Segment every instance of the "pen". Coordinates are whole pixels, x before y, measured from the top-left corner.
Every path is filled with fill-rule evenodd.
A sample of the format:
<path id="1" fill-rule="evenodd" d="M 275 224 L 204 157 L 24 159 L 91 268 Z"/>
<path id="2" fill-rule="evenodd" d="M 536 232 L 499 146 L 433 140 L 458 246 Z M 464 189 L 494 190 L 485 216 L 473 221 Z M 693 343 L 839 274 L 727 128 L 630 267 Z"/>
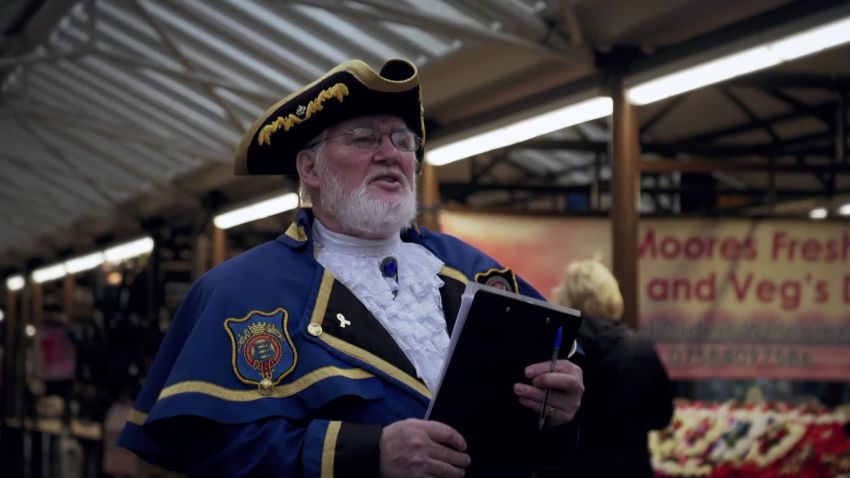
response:
<path id="1" fill-rule="evenodd" d="M 557 330 L 552 353 L 549 372 L 555 372 L 556 363 L 561 345 L 562 337 L 562 328 L 560 325 Z M 540 414 L 538 424 L 538 429 L 542 430 L 548 416 L 547 411 L 550 393 L 550 389 L 547 387 L 545 391 L 542 408 Z"/>

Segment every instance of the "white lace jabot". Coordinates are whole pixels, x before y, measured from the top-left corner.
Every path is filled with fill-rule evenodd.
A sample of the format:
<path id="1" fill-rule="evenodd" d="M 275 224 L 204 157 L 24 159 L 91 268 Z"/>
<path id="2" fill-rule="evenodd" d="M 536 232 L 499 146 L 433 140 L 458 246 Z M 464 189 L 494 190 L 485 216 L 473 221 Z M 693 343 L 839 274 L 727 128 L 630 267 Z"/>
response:
<path id="1" fill-rule="evenodd" d="M 434 390 L 449 344 L 439 289 L 444 284 L 437 274 L 444 264 L 428 250 L 417 244 L 403 242 L 397 234 L 387 239 L 371 240 L 340 234 L 328 229 L 316 218 L 313 229 L 314 253 L 318 262 L 332 273 L 336 279 L 349 289 L 377 319 L 390 334 L 411 362 L 429 389 Z M 394 257 L 398 264 L 397 282 L 391 278 L 385 278 L 381 273 L 380 264 L 386 257 Z"/>

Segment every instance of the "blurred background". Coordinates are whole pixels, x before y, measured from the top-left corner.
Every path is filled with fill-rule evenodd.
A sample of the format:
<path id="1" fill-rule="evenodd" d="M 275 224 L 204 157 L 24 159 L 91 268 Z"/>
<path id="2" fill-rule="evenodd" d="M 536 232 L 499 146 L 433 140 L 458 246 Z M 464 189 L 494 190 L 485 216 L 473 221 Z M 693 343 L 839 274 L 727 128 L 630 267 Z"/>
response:
<path id="1" fill-rule="evenodd" d="M 165 476 L 113 446 L 175 309 L 192 282 L 212 266 L 282 233 L 295 214 L 297 184 L 288 177 L 234 177 L 232 158 L 241 134 L 265 108 L 343 61 L 357 57 L 377 68 L 389 58 L 405 57 L 419 66 L 428 134 L 421 190 L 421 223 L 463 238 L 510 266 L 548 297 L 569 260 L 597 257 L 614 270 L 626 300 L 625 323 L 653 340 L 677 388 L 679 426 L 654 441 L 658 476 L 709 476 L 733 458 L 710 454 L 717 439 L 741 440 L 734 459 L 750 459 L 781 442 L 737 425 L 761 420 L 777 426 L 821 422 L 742 476 L 759 476 L 776 467 L 817 462 L 819 477 L 850 473 L 846 435 L 828 445 L 814 438 L 845 427 L 850 389 L 850 165 L 847 152 L 850 81 L 850 2 L 759 0 L 278 0 L 7 0 L 0 2 L 0 242 L 0 331 L 3 365 L 0 410 L 4 476 Z M 806 463 L 802 449 L 817 455 Z"/>

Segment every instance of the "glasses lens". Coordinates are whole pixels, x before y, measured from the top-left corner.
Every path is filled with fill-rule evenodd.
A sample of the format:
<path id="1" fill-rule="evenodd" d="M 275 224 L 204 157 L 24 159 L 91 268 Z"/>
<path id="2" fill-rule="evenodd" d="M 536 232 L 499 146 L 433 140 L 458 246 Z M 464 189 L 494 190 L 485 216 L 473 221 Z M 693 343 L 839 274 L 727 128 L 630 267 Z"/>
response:
<path id="1" fill-rule="evenodd" d="M 391 140 L 395 147 L 401 151 L 410 152 L 415 151 L 418 147 L 418 139 L 415 134 L 407 130 L 395 131 L 391 133 Z"/>
<path id="2" fill-rule="evenodd" d="M 357 147 L 367 149 L 374 149 L 380 142 L 381 137 L 379 132 L 370 128 L 355 128 L 350 132 L 351 144 Z"/>

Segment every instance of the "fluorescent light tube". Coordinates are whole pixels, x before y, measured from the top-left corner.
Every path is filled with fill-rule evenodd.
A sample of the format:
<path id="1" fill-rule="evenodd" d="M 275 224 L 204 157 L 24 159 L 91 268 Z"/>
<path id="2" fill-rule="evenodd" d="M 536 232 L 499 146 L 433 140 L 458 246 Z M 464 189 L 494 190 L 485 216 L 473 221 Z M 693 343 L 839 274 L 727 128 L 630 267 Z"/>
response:
<path id="1" fill-rule="evenodd" d="M 88 270 L 93 269 L 101 265 L 105 260 L 104 254 L 99 251 L 97 252 L 74 258 L 67 260 L 64 264 L 66 269 L 69 274 L 76 274 L 76 273 Z"/>
<path id="2" fill-rule="evenodd" d="M 154 242 L 152 238 L 148 237 L 139 239 L 108 248 L 104 251 L 105 261 L 115 264 L 153 251 Z"/>
<path id="3" fill-rule="evenodd" d="M 627 95 L 630 102 L 636 105 L 643 105 L 745 74 L 770 67 L 794 59 L 846 43 L 850 40 L 850 17 L 848 17 L 797 33 L 783 38 L 711 60 L 642 82 L 627 89 Z"/>
<path id="4" fill-rule="evenodd" d="M 608 116 L 613 112 L 613 102 L 611 98 L 599 96 L 547 112 L 478 134 L 438 147 L 426 152 L 426 159 L 431 165 L 439 166 L 482 153 L 514 144 L 545 134 L 592 120 Z"/>
<path id="5" fill-rule="evenodd" d="M 288 193 L 286 194 L 262 201 L 228 212 L 215 216 L 213 221 L 215 226 L 221 229 L 226 229 L 249 222 L 267 217 L 297 208 L 299 199 L 297 193 Z"/>
<path id="6" fill-rule="evenodd" d="M 827 217 L 828 213 L 827 209 L 822 207 L 818 207 L 820 208 L 815 208 L 810 211 L 809 216 L 812 219 L 823 219 Z"/>
<path id="7" fill-rule="evenodd" d="M 37 283 L 43 283 L 64 277 L 67 273 L 64 264 L 60 263 L 34 270 L 31 275 L 32 280 Z"/>
<path id="8" fill-rule="evenodd" d="M 15 291 L 19 290 L 23 288 L 25 284 L 25 278 L 21 275 L 15 275 L 7 278 L 6 282 L 6 286 L 9 291 Z"/>
<path id="9" fill-rule="evenodd" d="M 636 105 L 643 105 L 722 81 L 740 75 L 776 65 L 779 61 L 770 52 L 766 47 L 760 46 L 714 60 L 645 82 L 627 90 L 627 95 L 630 102 Z"/>
<path id="10" fill-rule="evenodd" d="M 787 61 L 821 51 L 850 41 L 850 17 L 848 17 L 796 34 L 769 44 L 769 48 L 775 56 L 783 61 Z"/>
<path id="11" fill-rule="evenodd" d="M 842 205 L 838 210 L 838 214 L 844 216 L 850 216 L 850 203 L 849 203 Z"/>

